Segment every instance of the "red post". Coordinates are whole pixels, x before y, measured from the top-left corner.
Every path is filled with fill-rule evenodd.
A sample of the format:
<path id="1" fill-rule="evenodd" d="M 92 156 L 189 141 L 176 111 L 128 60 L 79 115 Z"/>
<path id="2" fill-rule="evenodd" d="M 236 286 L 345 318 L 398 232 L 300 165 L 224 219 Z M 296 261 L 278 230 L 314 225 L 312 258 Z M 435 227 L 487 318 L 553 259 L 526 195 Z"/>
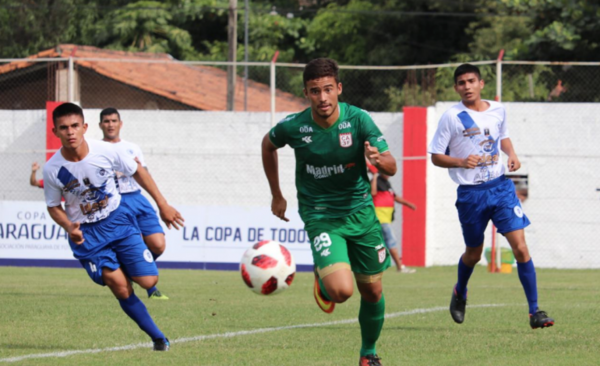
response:
<path id="1" fill-rule="evenodd" d="M 425 266 L 426 260 L 426 170 L 427 162 L 426 158 L 427 152 L 427 108 L 421 107 L 404 107 L 403 162 L 403 189 L 402 196 L 417 205 L 417 211 L 412 211 L 403 205 L 402 242 L 402 262 L 409 266 Z"/>
<path id="2" fill-rule="evenodd" d="M 52 131 L 54 126 L 53 121 L 52 114 L 55 108 L 64 103 L 64 102 L 51 101 L 47 101 L 46 104 L 47 117 L 46 118 L 46 161 L 50 159 L 54 153 L 54 151 L 48 151 L 51 150 L 56 150 L 61 148 L 61 143 L 59 138 L 55 136 Z"/>

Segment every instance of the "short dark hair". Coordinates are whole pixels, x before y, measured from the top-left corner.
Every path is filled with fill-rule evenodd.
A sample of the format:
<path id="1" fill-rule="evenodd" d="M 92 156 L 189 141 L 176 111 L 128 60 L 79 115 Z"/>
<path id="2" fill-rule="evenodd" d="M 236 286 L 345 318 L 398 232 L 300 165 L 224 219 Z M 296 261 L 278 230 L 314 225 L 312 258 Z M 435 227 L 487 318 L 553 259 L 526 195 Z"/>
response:
<path id="1" fill-rule="evenodd" d="M 303 76 L 304 86 L 308 81 L 326 77 L 333 77 L 337 83 L 339 83 L 338 72 L 339 68 L 337 62 L 331 59 L 327 58 L 318 58 L 314 59 L 307 64 L 304 69 Z"/>
<path id="2" fill-rule="evenodd" d="M 103 117 L 106 116 L 114 114 L 117 114 L 120 121 L 120 115 L 117 109 L 116 109 L 112 107 L 111 107 L 103 109 L 100 113 L 100 121 L 102 121 Z"/>
<path id="3" fill-rule="evenodd" d="M 84 119 L 83 111 L 81 107 L 73 103 L 63 103 L 54 109 L 52 114 L 53 122 L 54 126 L 56 126 L 57 121 L 59 118 L 71 115 L 79 115 Z"/>
<path id="4" fill-rule="evenodd" d="M 477 66 L 470 64 L 466 63 L 457 67 L 454 73 L 454 81 L 455 85 L 459 76 L 469 73 L 473 73 L 477 75 L 478 79 L 481 80 L 481 74 L 479 69 Z"/>

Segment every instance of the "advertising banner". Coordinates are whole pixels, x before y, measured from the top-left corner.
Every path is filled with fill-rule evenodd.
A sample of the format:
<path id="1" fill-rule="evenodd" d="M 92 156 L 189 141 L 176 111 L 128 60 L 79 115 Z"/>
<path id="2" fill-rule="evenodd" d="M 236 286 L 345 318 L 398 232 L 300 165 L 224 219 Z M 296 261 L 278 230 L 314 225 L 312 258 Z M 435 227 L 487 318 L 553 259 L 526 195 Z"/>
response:
<path id="1" fill-rule="evenodd" d="M 269 207 L 229 207 L 189 206 L 177 205 L 176 207 L 185 219 L 185 227 L 178 230 L 165 228 L 167 249 L 157 261 L 160 268 L 225 269 L 236 269 L 245 250 L 257 242 L 264 240 L 276 240 L 288 248 L 299 266 L 299 270 L 308 270 L 312 268 L 312 259 L 309 241 L 299 216 L 294 210 L 286 213 L 291 222 L 284 222 L 273 216 Z M 63 229 L 55 223 L 49 215 L 44 202 L 28 201 L 0 201 L 0 265 L 45 266 L 71 267 L 79 265 L 73 256 L 67 241 L 67 235 Z"/>

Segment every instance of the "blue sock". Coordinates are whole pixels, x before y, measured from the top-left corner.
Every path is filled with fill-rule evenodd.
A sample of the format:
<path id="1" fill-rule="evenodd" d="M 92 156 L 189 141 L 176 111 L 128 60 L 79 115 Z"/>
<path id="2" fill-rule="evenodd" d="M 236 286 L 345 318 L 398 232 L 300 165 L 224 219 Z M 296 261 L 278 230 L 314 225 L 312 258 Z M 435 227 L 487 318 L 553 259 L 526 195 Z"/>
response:
<path id="1" fill-rule="evenodd" d="M 519 278 L 522 284 L 529 306 L 529 313 L 533 315 L 538 308 L 538 297 L 537 292 L 536 273 L 535 268 L 532 260 L 525 263 L 521 263 L 517 262 L 517 266 Z"/>
<path id="2" fill-rule="evenodd" d="M 147 292 L 149 298 L 156 290 L 157 292 L 157 290 L 156 286 L 154 286 L 149 289 L 147 289 Z"/>
<path id="3" fill-rule="evenodd" d="M 151 287 L 153 288 L 147 289 L 147 294 L 149 298 L 157 289 L 156 286 Z M 155 254 L 154 252 L 150 251 L 153 257 L 154 261 L 162 255 L 160 254 Z"/>
<path id="4" fill-rule="evenodd" d="M 118 300 L 123 310 L 130 318 L 136 322 L 139 327 L 153 339 L 165 339 L 164 335 L 158 328 L 149 314 L 145 306 L 133 292 L 128 299 L 122 300 Z"/>
<path id="5" fill-rule="evenodd" d="M 456 290 L 458 294 L 462 295 L 463 299 L 467 299 L 467 284 L 473 271 L 474 271 L 474 267 L 468 267 L 463 261 L 461 256 L 458 266 L 458 281 L 456 285 Z"/>

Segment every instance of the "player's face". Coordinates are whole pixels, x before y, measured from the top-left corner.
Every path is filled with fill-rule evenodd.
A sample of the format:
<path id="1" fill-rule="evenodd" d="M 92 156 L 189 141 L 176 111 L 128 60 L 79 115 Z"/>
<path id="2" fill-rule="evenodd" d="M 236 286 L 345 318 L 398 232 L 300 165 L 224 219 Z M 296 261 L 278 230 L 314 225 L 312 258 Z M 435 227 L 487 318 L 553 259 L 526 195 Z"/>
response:
<path id="1" fill-rule="evenodd" d="M 104 115 L 101 120 L 99 125 L 103 133 L 105 140 L 114 140 L 119 138 L 120 134 L 120 130 L 122 126 L 122 122 L 119 117 L 119 115 L 115 113 L 116 114 Z"/>
<path id="2" fill-rule="evenodd" d="M 88 125 L 84 121 L 82 116 L 74 114 L 64 116 L 57 119 L 55 127 L 53 128 L 53 132 L 61 141 L 62 146 L 68 149 L 76 149 L 81 146 L 84 141 L 84 135 L 87 130 Z"/>
<path id="3" fill-rule="evenodd" d="M 484 86 L 484 81 L 479 78 L 477 74 L 473 73 L 466 73 L 458 77 L 454 86 L 455 90 L 460 96 L 462 101 L 466 104 L 470 104 L 475 102 L 481 99 L 481 91 Z"/>
<path id="4" fill-rule="evenodd" d="M 342 91 L 342 83 L 336 83 L 335 78 L 329 76 L 321 78 L 307 81 L 305 86 L 304 93 L 306 97 L 310 100 L 313 113 L 318 117 L 324 120 L 328 120 L 337 110 L 338 104 L 338 97 Z"/>

